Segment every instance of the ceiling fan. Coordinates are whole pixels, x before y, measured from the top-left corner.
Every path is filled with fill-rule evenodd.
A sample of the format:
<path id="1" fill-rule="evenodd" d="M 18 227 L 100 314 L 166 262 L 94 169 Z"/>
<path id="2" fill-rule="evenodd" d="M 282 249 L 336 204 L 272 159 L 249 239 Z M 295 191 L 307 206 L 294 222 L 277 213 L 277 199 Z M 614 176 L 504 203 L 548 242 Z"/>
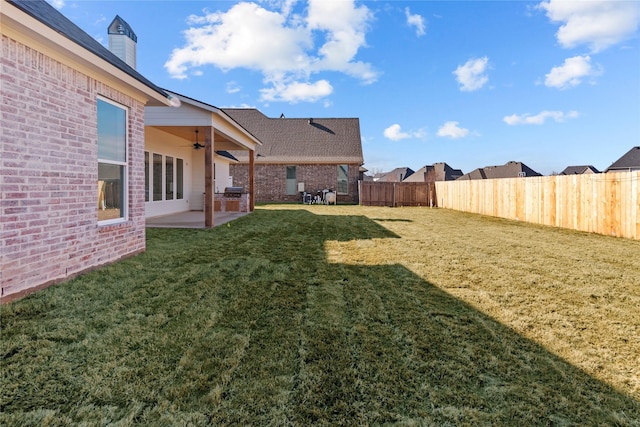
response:
<path id="1" fill-rule="evenodd" d="M 195 131 L 196 137 L 196 141 L 193 145 L 193 147 L 196 151 L 197 150 L 201 148 L 204 148 L 205 146 L 199 143 L 198 140 L 198 135 L 199 131 L 197 128 Z"/>

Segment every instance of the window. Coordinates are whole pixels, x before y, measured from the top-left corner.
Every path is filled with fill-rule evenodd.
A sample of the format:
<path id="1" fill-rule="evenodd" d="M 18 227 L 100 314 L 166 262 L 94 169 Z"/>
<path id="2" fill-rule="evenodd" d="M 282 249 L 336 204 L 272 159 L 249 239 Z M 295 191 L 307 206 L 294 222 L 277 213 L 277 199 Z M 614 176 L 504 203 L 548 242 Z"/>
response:
<path id="1" fill-rule="evenodd" d="M 167 156 L 163 156 L 162 154 L 145 152 L 145 201 L 149 203 L 150 199 L 149 192 L 152 187 L 152 201 L 159 201 L 179 199 L 184 199 L 184 159 Z M 152 166 L 150 163 L 151 157 L 153 160 Z"/>
<path id="2" fill-rule="evenodd" d="M 348 165 L 338 165 L 337 192 L 339 194 L 348 194 Z"/>
<path id="3" fill-rule="evenodd" d="M 173 200 L 174 196 L 174 188 L 173 184 L 174 180 L 173 167 L 173 157 L 169 156 L 165 156 L 165 181 L 166 179 L 165 188 L 165 200 Z"/>
<path id="4" fill-rule="evenodd" d="M 126 108 L 110 101 L 98 99 L 97 104 L 98 157 L 98 221 L 105 222 L 118 222 L 126 219 L 127 191 L 127 112 Z"/>
<path id="5" fill-rule="evenodd" d="M 150 177 L 150 173 L 149 169 L 150 165 L 149 152 L 145 151 L 144 153 L 145 161 L 145 202 L 149 202 L 149 193 Z"/>
<path id="6" fill-rule="evenodd" d="M 162 185 L 163 185 L 162 178 L 162 155 L 154 153 L 153 156 L 153 201 L 159 201 L 163 200 L 163 196 Z"/>
<path id="7" fill-rule="evenodd" d="M 179 199 L 183 199 L 183 193 L 184 195 L 183 186 L 183 169 L 184 171 L 183 163 L 183 159 L 178 158 L 177 160 L 176 158 L 176 198 Z"/>
<path id="8" fill-rule="evenodd" d="M 297 195 L 297 191 L 296 170 L 296 166 L 286 166 L 286 195 Z"/>

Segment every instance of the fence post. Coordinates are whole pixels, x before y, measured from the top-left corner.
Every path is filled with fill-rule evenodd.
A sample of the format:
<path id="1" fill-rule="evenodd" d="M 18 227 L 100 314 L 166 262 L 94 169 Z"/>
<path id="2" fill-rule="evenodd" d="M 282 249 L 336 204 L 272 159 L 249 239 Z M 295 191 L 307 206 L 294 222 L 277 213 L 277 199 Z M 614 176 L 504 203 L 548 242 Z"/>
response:
<path id="1" fill-rule="evenodd" d="M 396 184 L 394 181 L 392 188 L 392 207 L 396 207 Z"/>

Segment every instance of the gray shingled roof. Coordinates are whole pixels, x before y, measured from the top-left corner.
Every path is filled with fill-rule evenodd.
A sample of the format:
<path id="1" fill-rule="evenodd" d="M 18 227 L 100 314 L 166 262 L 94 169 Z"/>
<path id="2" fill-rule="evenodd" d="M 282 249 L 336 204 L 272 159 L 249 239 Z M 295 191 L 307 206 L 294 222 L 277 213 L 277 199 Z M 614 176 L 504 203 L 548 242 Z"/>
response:
<path id="1" fill-rule="evenodd" d="M 483 168 L 479 168 L 469 173 L 462 176 L 457 179 L 489 179 L 510 178 L 519 177 L 523 172 L 525 177 L 538 176 L 542 175 L 520 162 L 510 161 L 504 165 L 496 166 L 488 166 Z"/>
<path id="2" fill-rule="evenodd" d="M 119 69 L 150 88 L 164 97 L 168 99 L 168 94 L 143 76 L 119 58 L 100 43 L 90 36 L 48 3 L 43 0 L 6 0 L 12 5 L 66 37 L 73 42 Z"/>
<path id="3" fill-rule="evenodd" d="M 561 175 L 569 175 L 589 173 L 600 173 L 596 168 L 591 165 L 584 165 L 580 166 L 570 166 L 565 168 L 560 174 Z"/>
<path id="4" fill-rule="evenodd" d="M 376 180 L 382 182 L 400 182 L 414 174 L 414 172 L 411 168 L 405 167 L 399 167 L 389 172 L 385 173 Z"/>
<path id="5" fill-rule="evenodd" d="M 432 174 L 431 180 L 440 181 L 445 181 L 454 180 L 464 175 L 460 169 L 454 169 L 444 162 L 439 162 L 432 165 L 426 165 L 402 181 L 405 182 L 427 182 L 428 174 Z"/>
<path id="6" fill-rule="evenodd" d="M 611 165 L 607 170 L 607 172 L 617 170 L 635 170 L 640 169 L 640 146 L 634 147 L 625 154 Z"/>
<path id="7" fill-rule="evenodd" d="M 363 164 L 363 157 L 359 122 L 359 118 L 269 118 L 256 109 L 245 109 L 221 108 L 222 111 L 262 142 L 262 146 L 256 148 L 255 163 L 336 163 Z M 248 153 L 244 151 L 233 151 L 232 154 L 242 162 L 248 162 Z"/>

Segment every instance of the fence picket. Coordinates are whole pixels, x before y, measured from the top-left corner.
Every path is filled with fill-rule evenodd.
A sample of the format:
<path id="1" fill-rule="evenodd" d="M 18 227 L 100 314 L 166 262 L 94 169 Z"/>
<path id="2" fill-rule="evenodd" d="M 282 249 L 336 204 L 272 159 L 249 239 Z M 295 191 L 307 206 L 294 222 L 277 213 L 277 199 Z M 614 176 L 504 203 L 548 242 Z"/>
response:
<path id="1" fill-rule="evenodd" d="M 439 207 L 542 224 L 640 240 L 640 183 L 640 171 L 615 173 L 495 179 L 491 180 L 440 181 L 435 183 L 436 199 Z"/>

